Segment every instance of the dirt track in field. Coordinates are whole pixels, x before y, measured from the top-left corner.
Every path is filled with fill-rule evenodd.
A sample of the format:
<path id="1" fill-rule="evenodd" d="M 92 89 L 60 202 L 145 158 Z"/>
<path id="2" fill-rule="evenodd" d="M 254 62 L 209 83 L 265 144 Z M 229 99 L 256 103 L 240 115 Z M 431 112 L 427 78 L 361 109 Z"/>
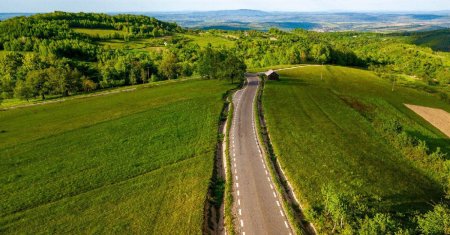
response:
<path id="1" fill-rule="evenodd" d="M 432 108 L 421 106 L 406 104 L 404 105 L 419 115 L 438 129 L 449 137 L 450 137 L 450 113 L 447 112 L 441 109 Z"/>

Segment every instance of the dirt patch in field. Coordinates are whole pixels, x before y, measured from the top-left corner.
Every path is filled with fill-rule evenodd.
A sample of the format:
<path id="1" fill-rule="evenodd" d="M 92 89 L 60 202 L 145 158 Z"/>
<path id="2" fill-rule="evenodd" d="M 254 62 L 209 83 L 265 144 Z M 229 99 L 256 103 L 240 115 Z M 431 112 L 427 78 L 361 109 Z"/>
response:
<path id="1" fill-rule="evenodd" d="M 438 129 L 449 137 L 450 137 L 450 113 L 447 112 L 441 109 L 432 108 L 421 106 L 406 104 L 404 105 L 419 115 Z"/>
<path id="2" fill-rule="evenodd" d="M 372 120 L 371 119 L 370 115 L 374 112 L 375 108 L 375 107 L 372 106 L 364 103 L 357 99 L 353 97 L 347 96 L 339 96 L 345 103 L 362 115 L 370 120 Z"/>

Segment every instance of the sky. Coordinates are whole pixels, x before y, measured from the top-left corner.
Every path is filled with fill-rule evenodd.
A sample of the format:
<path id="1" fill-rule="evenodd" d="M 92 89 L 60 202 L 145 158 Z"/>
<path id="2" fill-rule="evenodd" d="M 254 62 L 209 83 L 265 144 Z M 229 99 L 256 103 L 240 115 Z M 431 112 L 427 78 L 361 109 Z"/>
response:
<path id="1" fill-rule="evenodd" d="M 58 10 L 76 12 L 82 11 L 87 12 L 143 12 L 166 11 L 197 11 L 233 9 L 251 9 L 271 11 L 294 11 L 303 12 L 326 11 L 394 11 L 398 12 L 415 11 L 431 11 L 450 10 L 450 0 L 0 0 L 0 12 L 48 12 Z"/>

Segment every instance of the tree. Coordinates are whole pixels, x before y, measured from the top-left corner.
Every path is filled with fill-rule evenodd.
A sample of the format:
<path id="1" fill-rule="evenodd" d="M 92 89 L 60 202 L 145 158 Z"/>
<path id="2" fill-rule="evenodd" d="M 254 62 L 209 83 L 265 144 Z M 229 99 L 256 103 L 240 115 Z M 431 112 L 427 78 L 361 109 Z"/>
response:
<path id="1" fill-rule="evenodd" d="M 15 52 L 10 52 L 12 53 L 7 53 L 4 57 L 0 59 L 0 84 L 2 92 L 1 96 L 4 98 L 11 98 L 14 93 L 14 87 L 17 80 L 19 68 L 22 66 L 23 55 Z"/>
<path id="2" fill-rule="evenodd" d="M 44 101 L 45 99 L 45 95 L 49 94 L 51 90 L 51 86 L 49 82 L 49 78 L 48 74 L 46 70 L 36 70 L 29 72 L 26 77 L 26 86 L 30 87 L 33 97 L 35 97 L 39 95 Z"/>
<path id="3" fill-rule="evenodd" d="M 186 62 L 181 63 L 181 74 L 186 77 L 192 76 L 192 75 L 194 71 L 192 65 L 188 61 L 184 61 Z"/>
<path id="4" fill-rule="evenodd" d="M 214 79 L 229 79 L 232 83 L 236 80 L 243 79 L 246 70 L 246 66 L 244 60 L 237 56 L 237 54 L 233 51 L 225 48 L 219 49 L 213 49 L 210 45 L 200 53 L 201 55 L 197 64 L 197 68 L 198 72 L 203 78 Z"/>
<path id="5" fill-rule="evenodd" d="M 47 80 L 49 84 L 49 92 L 56 94 L 62 94 L 67 95 L 67 85 L 68 87 L 67 80 L 68 75 L 63 69 L 52 67 L 49 68 L 44 70 L 48 80 Z"/>
<path id="6" fill-rule="evenodd" d="M 288 55 L 289 57 L 289 64 L 297 64 L 301 63 L 301 53 L 296 47 L 292 47 L 289 51 Z"/>
<path id="7" fill-rule="evenodd" d="M 33 92 L 32 87 L 29 86 L 25 81 L 21 80 L 18 80 L 14 89 L 14 95 L 16 98 L 29 100 L 29 99 L 33 97 Z"/>
<path id="8" fill-rule="evenodd" d="M 97 88 L 97 84 L 91 80 L 84 76 L 82 76 L 80 80 L 81 80 L 82 87 L 83 91 L 87 91 L 87 92 L 95 90 Z"/>
<path id="9" fill-rule="evenodd" d="M 301 63 L 307 63 L 308 59 L 308 54 L 306 50 L 302 50 L 300 53 L 300 59 Z"/>
<path id="10" fill-rule="evenodd" d="M 15 79 L 10 73 L 6 73 L 2 75 L 0 75 L 0 88 L 2 92 L 0 95 L 3 98 L 11 98 L 14 89 L 15 83 Z"/>
<path id="11" fill-rule="evenodd" d="M 231 83 L 234 83 L 234 80 L 243 80 L 245 77 L 245 73 L 247 68 L 243 60 L 238 57 L 237 55 L 230 51 L 226 51 L 226 58 L 222 65 L 221 69 L 223 70 L 223 78 L 231 80 Z"/>
<path id="12" fill-rule="evenodd" d="M 66 86 L 65 95 L 69 95 L 69 93 L 76 92 L 80 90 L 82 85 L 81 85 L 83 74 L 77 69 L 70 70 L 70 68 L 67 68 Z"/>
<path id="13" fill-rule="evenodd" d="M 162 76 L 163 76 L 167 79 L 176 79 L 179 75 L 180 66 L 178 64 L 178 60 L 175 54 L 171 52 L 165 52 L 162 59 L 161 63 L 159 67 L 159 70 Z"/>
<path id="14" fill-rule="evenodd" d="M 197 70 L 201 77 L 209 79 L 215 78 L 217 74 L 218 65 L 217 60 L 217 56 L 211 45 L 209 44 L 205 49 L 200 52 L 200 57 L 197 63 Z"/>
<path id="15" fill-rule="evenodd" d="M 330 51 L 329 47 L 323 44 L 313 44 L 311 50 L 311 55 L 316 63 L 326 63 L 329 61 L 330 57 Z"/>

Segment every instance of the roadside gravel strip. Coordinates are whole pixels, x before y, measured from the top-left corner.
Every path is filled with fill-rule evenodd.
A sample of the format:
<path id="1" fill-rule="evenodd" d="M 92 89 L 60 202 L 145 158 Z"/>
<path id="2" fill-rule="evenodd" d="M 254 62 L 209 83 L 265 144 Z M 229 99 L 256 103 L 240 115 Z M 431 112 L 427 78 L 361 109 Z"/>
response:
<path id="1" fill-rule="evenodd" d="M 293 234 L 292 230 L 282 206 L 281 198 L 278 194 L 268 171 L 268 167 L 262 152 L 259 146 L 254 120 L 254 102 L 259 81 L 255 74 L 247 76 L 248 84 L 245 88 L 237 92 L 234 97 L 234 116 L 230 133 L 230 144 L 231 168 L 233 179 L 233 187 L 235 222 L 236 232 L 240 234 Z"/>

